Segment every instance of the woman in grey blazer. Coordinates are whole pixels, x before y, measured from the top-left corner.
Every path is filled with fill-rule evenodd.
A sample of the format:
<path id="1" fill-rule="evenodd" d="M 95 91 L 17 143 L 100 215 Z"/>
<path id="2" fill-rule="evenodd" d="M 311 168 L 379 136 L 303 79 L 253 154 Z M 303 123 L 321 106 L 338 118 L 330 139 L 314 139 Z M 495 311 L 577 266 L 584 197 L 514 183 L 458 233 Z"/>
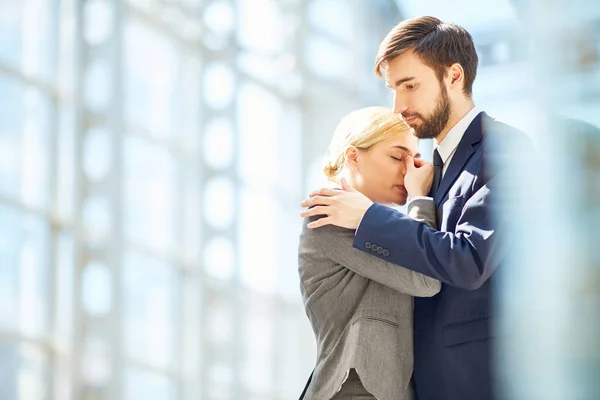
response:
<path id="1" fill-rule="evenodd" d="M 307 229 L 312 219 L 305 219 L 299 243 L 299 271 L 305 308 L 317 341 L 317 362 L 303 400 L 355 399 L 403 400 L 411 397 L 410 380 L 413 368 L 413 296 L 433 297 L 440 289 L 439 281 L 394 265 L 353 248 L 354 231 L 330 225 L 315 229 Z M 376 202 L 393 205 L 404 205 L 409 194 L 404 186 L 405 162 L 412 162 L 418 151 L 418 140 L 399 116 L 388 109 L 380 107 L 371 107 L 352 112 L 342 120 L 336 129 L 329 150 L 329 160 L 323 172 L 329 180 L 338 184 L 342 177 L 354 188 Z M 408 214 L 435 227 L 435 212 L 433 202 L 426 199 L 413 199 L 408 206 Z M 409 196 L 425 196 L 431 184 L 430 180 Z M 373 242 L 370 246 L 372 251 L 384 254 L 390 251 Z"/>

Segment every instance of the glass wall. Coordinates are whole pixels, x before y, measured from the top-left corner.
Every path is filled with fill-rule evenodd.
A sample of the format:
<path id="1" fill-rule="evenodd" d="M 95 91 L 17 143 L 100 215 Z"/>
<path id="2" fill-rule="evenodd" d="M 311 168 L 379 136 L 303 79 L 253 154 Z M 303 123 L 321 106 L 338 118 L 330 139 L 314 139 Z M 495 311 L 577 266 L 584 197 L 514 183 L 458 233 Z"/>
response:
<path id="1" fill-rule="evenodd" d="M 315 361 L 315 343 L 301 303 L 297 275 L 297 239 L 300 227 L 299 204 L 309 185 L 310 165 L 322 156 L 334 127 L 343 114 L 362 105 L 389 102 L 370 70 L 379 39 L 400 19 L 394 2 L 385 0 L 369 3 L 340 1 L 210 0 L 5 0 L 0 2 L 0 295 L 0 399 L 289 399 L 299 395 Z"/>

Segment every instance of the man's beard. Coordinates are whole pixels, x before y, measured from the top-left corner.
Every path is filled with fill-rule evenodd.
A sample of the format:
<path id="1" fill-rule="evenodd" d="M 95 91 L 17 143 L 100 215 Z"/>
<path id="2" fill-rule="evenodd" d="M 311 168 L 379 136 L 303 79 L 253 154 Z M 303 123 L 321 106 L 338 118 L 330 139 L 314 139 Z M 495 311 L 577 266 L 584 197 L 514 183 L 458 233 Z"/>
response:
<path id="1" fill-rule="evenodd" d="M 409 115 L 405 116 L 405 120 L 415 115 L 421 119 L 421 124 L 413 127 L 416 136 L 420 139 L 431 139 L 437 137 L 446 126 L 450 118 L 451 106 L 446 87 L 440 84 L 440 92 L 437 99 L 435 108 L 431 113 L 429 117 L 425 119 L 418 114 Z"/>

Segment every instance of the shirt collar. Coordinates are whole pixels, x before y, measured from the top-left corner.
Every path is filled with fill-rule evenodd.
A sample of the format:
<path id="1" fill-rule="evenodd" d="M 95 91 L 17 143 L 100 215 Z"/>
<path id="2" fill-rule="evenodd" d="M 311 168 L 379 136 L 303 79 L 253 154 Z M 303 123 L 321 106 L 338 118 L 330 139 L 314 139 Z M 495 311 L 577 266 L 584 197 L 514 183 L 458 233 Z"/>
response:
<path id="1" fill-rule="evenodd" d="M 434 140 L 434 149 L 437 149 L 444 164 L 455 150 L 460 142 L 464 134 L 471 123 L 480 112 L 477 107 L 473 107 L 465 116 L 454 125 L 440 143 Z"/>

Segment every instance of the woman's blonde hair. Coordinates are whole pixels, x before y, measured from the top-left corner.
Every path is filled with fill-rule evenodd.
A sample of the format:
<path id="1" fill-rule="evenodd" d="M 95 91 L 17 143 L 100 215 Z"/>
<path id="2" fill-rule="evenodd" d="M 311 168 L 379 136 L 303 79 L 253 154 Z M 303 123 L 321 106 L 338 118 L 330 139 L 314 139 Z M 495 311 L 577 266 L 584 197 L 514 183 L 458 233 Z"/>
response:
<path id="1" fill-rule="evenodd" d="M 342 118 L 336 128 L 327 153 L 327 160 L 323 171 L 328 180 L 335 182 L 346 163 L 346 152 L 348 148 L 353 147 L 366 150 L 377 143 L 400 134 L 412 134 L 411 128 L 404 122 L 400 115 L 385 107 L 367 107 L 352 112 Z"/>

